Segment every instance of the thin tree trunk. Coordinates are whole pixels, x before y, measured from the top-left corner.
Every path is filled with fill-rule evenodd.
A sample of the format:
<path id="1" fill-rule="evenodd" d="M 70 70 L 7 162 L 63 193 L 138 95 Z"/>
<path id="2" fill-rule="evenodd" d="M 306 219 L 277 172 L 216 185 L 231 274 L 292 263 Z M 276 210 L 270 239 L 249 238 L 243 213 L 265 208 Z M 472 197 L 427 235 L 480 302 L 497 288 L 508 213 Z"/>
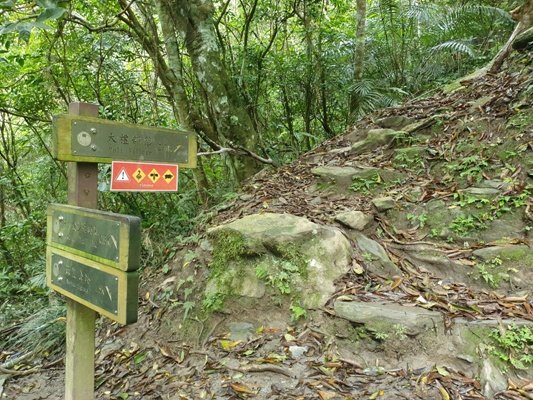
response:
<path id="1" fill-rule="evenodd" d="M 366 14 L 367 0 L 357 0 L 357 9 L 356 18 L 357 26 L 356 30 L 355 47 L 353 63 L 354 72 L 353 77 L 353 83 L 360 81 L 363 75 L 365 54 L 366 19 Z M 360 99 L 358 94 L 353 89 L 350 94 L 349 103 L 349 122 L 351 123 L 355 121 L 360 107 Z"/>
<path id="2" fill-rule="evenodd" d="M 306 50 L 306 55 L 307 69 L 304 87 L 304 93 L 305 97 L 304 102 L 304 129 L 307 134 L 304 138 L 305 146 L 307 150 L 311 148 L 310 136 L 312 133 L 312 126 L 311 128 L 314 98 L 313 93 L 313 81 L 314 73 L 313 62 L 314 46 L 312 34 L 312 25 L 310 17 L 310 9 L 309 0 L 304 0 L 303 21 L 305 34 Z"/>

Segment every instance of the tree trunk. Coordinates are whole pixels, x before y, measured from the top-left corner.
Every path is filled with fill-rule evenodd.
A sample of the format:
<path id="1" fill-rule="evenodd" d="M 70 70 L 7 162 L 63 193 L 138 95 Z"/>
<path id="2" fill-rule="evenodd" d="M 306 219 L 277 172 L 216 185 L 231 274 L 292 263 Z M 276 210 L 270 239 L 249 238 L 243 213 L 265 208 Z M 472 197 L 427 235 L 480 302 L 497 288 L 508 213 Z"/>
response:
<path id="1" fill-rule="evenodd" d="M 214 27 L 213 16 L 214 9 L 211 1 L 201 0 L 174 0 L 174 30 L 183 36 L 193 70 L 204 94 L 204 100 L 211 124 L 218 137 L 219 141 L 225 144 L 240 146 L 255 153 L 258 143 L 258 135 L 239 95 L 235 83 L 229 77 L 220 57 L 220 51 Z M 251 157 L 233 159 L 238 181 L 246 178 L 259 170 L 259 164 Z"/>
<path id="2" fill-rule="evenodd" d="M 227 147 L 241 148 L 255 153 L 259 141 L 259 137 L 239 95 L 235 83 L 230 79 L 222 62 L 213 19 L 213 6 L 211 0 L 156 0 L 157 11 L 151 10 L 149 3 L 135 3 L 145 20 L 141 22 L 133 10 L 131 3 L 126 0 L 117 0 L 124 10 L 118 17 L 130 27 L 132 37 L 140 43 L 153 60 L 154 67 L 166 90 L 172 103 L 177 120 L 185 127 L 190 126 L 212 145 L 216 144 Z M 183 38 L 192 68 L 203 95 L 204 110 L 194 110 L 184 90 L 181 56 L 179 52 L 178 37 Z M 229 156 L 229 168 L 235 172 L 234 176 L 237 181 L 241 181 L 259 170 L 259 164 L 254 158 L 247 156 Z M 163 35 L 166 57 L 161 50 L 154 14 L 157 13 Z"/>
<path id="3" fill-rule="evenodd" d="M 354 68 L 353 81 L 354 83 L 361 80 L 363 73 L 365 54 L 366 17 L 367 0 L 357 0 L 357 8 L 356 19 L 357 23 L 353 67 Z M 360 106 L 359 101 L 359 95 L 352 90 L 350 94 L 349 103 L 349 122 L 352 123 L 355 121 Z"/>
<path id="4" fill-rule="evenodd" d="M 513 32 L 507 42 L 490 63 L 487 68 L 490 73 L 498 73 L 504 62 L 511 52 L 513 44 L 518 35 L 533 27 L 533 0 L 526 0 L 522 5 L 511 11 L 511 16 L 518 22 Z"/>

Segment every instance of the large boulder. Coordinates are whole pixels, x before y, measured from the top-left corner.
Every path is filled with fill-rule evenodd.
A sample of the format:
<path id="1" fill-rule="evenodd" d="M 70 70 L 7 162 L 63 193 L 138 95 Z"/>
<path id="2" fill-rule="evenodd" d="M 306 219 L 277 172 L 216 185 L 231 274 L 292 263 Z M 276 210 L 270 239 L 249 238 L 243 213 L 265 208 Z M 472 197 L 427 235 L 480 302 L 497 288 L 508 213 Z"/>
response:
<path id="1" fill-rule="evenodd" d="M 305 218 L 287 214 L 264 213 L 247 216 L 233 222 L 218 226 L 209 230 L 208 234 L 213 246 L 213 256 L 209 280 L 206 288 L 204 306 L 216 310 L 228 311 L 225 306 L 235 300 L 240 303 L 282 303 L 286 301 L 307 308 L 316 308 L 324 305 L 334 291 L 334 281 L 347 271 L 351 258 L 352 248 L 350 242 L 339 229 L 313 223 Z"/>

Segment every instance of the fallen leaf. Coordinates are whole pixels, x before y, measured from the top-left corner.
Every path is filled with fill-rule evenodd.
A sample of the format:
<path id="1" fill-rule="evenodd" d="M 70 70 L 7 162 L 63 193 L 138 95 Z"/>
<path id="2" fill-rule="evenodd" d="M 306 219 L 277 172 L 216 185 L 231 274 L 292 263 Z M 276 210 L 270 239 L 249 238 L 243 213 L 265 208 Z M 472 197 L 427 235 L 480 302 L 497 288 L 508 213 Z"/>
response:
<path id="1" fill-rule="evenodd" d="M 226 351 L 230 351 L 237 346 L 243 341 L 239 340 L 234 341 L 226 340 L 220 340 L 220 345 L 222 349 Z"/>
<path id="2" fill-rule="evenodd" d="M 384 390 L 379 390 L 370 395 L 369 400 L 374 400 L 380 397 L 384 396 Z"/>
<path id="3" fill-rule="evenodd" d="M 399 277 L 395 279 L 391 286 L 391 290 L 393 290 L 397 288 L 403 281 L 403 278 Z"/>
<path id="4" fill-rule="evenodd" d="M 249 387 L 243 384 L 239 383 L 230 383 L 231 388 L 236 392 L 239 393 L 251 394 L 255 395 L 257 393 Z"/>
<path id="5" fill-rule="evenodd" d="M 448 393 L 445 388 L 441 385 L 439 383 L 438 389 L 442 397 L 442 400 L 450 400 L 450 397 Z"/>
<path id="6" fill-rule="evenodd" d="M 318 393 L 319 396 L 321 400 L 328 400 L 332 399 L 338 395 L 334 392 L 327 391 L 323 391 L 319 390 Z"/>
<path id="7" fill-rule="evenodd" d="M 445 377 L 450 375 L 448 374 L 450 374 L 444 366 L 436 366 L 436 369 L 439 374 Z"/>
<path id="8" fill-rule="evenodd" d="M 364 273 L 364 269 L 357 261 L 353 260 L 352 263 L 352 269 L 355 274 L 360 275 Z"/>

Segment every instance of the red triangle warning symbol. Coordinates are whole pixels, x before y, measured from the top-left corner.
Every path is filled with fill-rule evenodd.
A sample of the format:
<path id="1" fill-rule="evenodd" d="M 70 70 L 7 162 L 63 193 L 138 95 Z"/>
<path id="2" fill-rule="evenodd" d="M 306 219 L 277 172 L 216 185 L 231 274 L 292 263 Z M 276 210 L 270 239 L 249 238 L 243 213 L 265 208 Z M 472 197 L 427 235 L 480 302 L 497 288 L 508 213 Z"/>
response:
<path id="1" fill-rule="evenodd" d="M 116 181 L 119 181 L 126 182 L 130 180 L 129 177 L 124 168 L 123 168 L 118 175 L 116 179 Z"/>

